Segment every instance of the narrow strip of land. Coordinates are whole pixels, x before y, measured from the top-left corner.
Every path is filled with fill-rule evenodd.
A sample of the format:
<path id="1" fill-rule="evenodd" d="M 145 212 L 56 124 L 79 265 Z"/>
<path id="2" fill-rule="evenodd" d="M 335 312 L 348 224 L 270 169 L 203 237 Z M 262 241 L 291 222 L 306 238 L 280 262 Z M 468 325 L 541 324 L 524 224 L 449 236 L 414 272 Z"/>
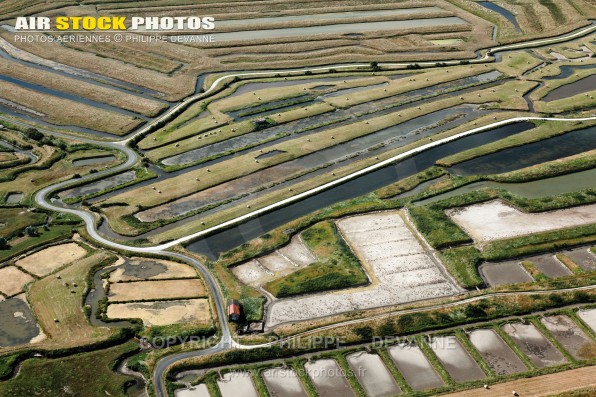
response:
<path id="1" fill-rule="evenodd" d="M 476 397 L 479 395 L 489 397 L 493 397 L 509 395 L 514 391 L 521 397 L 528 396 L 536 397 L 543 396 L 551 396 L 570 391 L 588 388 L 592 388 L 596 389 L 596 366 L 590 366 L 572 370 L 530 378 L 525 378 L 493 385 L 489 385 L 489 389 L 472 389 L 450 394 L 442 395 L 446 397 Z"/>

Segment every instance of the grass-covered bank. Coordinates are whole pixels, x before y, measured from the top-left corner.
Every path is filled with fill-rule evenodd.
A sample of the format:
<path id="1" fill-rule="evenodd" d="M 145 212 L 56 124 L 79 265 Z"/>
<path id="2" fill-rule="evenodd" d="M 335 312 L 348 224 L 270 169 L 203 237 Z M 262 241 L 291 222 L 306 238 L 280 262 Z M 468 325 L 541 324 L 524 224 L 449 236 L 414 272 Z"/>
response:
<path id="1" fill-rule="evenodd" d="M 334 223 L 329 221 L 317 224 L 304 231 L 302 237 L 305 243 L 316 256 L 318 261 L 283 278 L 268 283 L 263 287 L 279 298 L 303 294 L 321 292 L 363 285 L 368 282 L 368 278 L 359 262 L 339 233 Z"/>
<path id="2" fill-rule="evenodd" d="M 137 343 L 129 342 L 124 344 L 87 353 L 80 353 L 60 358 L 32 358 L 25 361 L 20 365 L 19 376 L 0 382 L 0 395 L 18 397 L 28 397 L 32 395 L 57 396 L 75 395 L 79 396 L 98 397 L 108 395 L 126 397 L 125 389 L 135 380 L 131 377 L 119 374 L 114 371 L 121 358 L 131 354 L 138 349 Z M 14 363 L 15 357 L 9 357 L 5 363 L 2 359 L 0 368 L 8 367 Z"/>

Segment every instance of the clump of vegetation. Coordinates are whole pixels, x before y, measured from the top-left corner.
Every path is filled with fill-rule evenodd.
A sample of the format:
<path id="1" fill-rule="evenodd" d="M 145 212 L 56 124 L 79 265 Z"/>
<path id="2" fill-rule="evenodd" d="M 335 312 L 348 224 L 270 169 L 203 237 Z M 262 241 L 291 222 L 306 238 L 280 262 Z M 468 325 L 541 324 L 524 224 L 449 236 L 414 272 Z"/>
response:
<path id="1" fill-rule="evenodd" d="M 468 289 L 472 289 L 478 287 L 482 287 L 484 283 L 478 272 L 478 266 L 481 262 L 481 254 L 474 246 L 465 246 L 445 250 L 439 253 L 440 258 L 450 272 L 461 286 Z"/>
<path id="2" fill-rule="evenodd" d="M 20 370 L 20 375 L 0 383 L 0 395 L 9 396 L 43 395 L 48 396 L 77 395 L 84 395 L 89 397 L 110 395 L 114 396 L 122 394 L 126 384 L 134 380 L 130 377 L 119 374 L 112 370 L 122 356 L 130 354 L 139 348 L 133 341 L 125 344 L 102 350 L 98 350 L 90 353 L 77 354 L 62 358 L 46 359 L 29 359 L 22 363 Z M 14 360 L 16 355 L 7 357 L 9 361 Z"/>
<path id="3" fill-rule="evenodd" d="M 239 300 L 242 307 L 244 318 L 245 316 L 246 321 L 260 321 L 263 317 L 263 305 L 265 300 L 262 296 L 257 297 L 241 296 Z"/>
<path id="4" fill-rule="evenodd" d="M 306 244 L 317 257 L 318 261 L 281 279 L 267 283 L 264 287 L 277 297 L 285 297 L 309 293 L 352 287 L 368 283 L 368 278 L 356 257 L 339 234 L 334 223 L 326 220 L 304 231 L 302 235 Z"/>
<path id="5" fill-rule="evenodd" d="M 449 218 L 444 212 L 441 206 L 435 204 L 428 206 L 410 208 L 410 214 L 419 231 L 425 236 L 428 241 L 434 248 L 439 249 L 472 242 L 472 240 L 465 232 L 449 219 Z"/>

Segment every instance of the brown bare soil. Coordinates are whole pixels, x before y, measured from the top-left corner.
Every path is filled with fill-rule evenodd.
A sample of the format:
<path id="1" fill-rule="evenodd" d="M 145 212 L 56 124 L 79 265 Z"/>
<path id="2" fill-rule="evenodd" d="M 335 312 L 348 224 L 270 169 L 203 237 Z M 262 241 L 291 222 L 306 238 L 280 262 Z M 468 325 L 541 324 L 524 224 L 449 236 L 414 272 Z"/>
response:
<path id="1" fill-rule="evenodd" d="M 114 302 L 156 300 L 180 298 L 191 298 L 205 296 L 206 292 L 201 280 L 194 279 L 188 280 L 174 280 L 152 281 L 145 281 L 125 283 L 119 283 L 111 284 L 108 300 Z"/>
<path id="2" fill-rule="evenodd" d="M 446 394 L 443 396 L 456 397 L 475 397 L 479 395 L 493 397 L 511 395 L 513 391 L 517 392 L 520 396 L 531 396 L 535 397 L 546 396 L 550 396 L 569 391 L 583 389 L 589 387 L 596 391 L 596 366 L 591 366 L 573 370 L 531 378 L 527 378 L 493 385 L 487 390 L 473 389 L 451 394 Z"/>
<path id="3" fill-rule="evenodd" d="M 11 296 L 20 293 L 25 285 L 30 282 L 34 280 L 34 278 L 13 266 L 8 266 L 6 267 L 0 268 L 0 292 L 7 296 Z"/>
<path id="4" fill-rule="evenodd" d="M 37 252 L 17 261 L 16 265 L 21 267 L 29 272 L 38 276 L 44 276 L 63 266 L 83 257 L 87 254 L 87 251 L 76 243 L 68 243 L 47 248 Z"/>
<path id="5" fill-rule="evenodd" d="M 140 318 L 143 322 L 145 326 L 159 326 L 182 323 L 190 323 L 209 324 L 211 317 L 208 299 L 192 299 L 186 300 L 147 302 L 109 304 L 107 314 L 111 318 Z"/>

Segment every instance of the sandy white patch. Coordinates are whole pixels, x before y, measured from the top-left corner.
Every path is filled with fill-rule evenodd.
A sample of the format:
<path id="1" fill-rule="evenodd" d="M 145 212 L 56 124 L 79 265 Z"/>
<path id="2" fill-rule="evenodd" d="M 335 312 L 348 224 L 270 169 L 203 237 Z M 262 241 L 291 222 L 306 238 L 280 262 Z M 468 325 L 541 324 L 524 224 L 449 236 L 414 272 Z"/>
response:
<path id="1" fill-rule="evenodd" d="M 450 209 L 445 212 L 477 242 L 483 242 L 567 228 L 596 223 L 596 204 L 586 205 L 559 210 L 539 213 L 525 213 L 498 200 L 488 202 L 455 209 Z"/>
<path id="2" fill-rule="evenodd" d="M 278 279 L 287 275 L 316 261 L 316 258 L 304 244 L 299 236 L 295 236 L 288 245 L 270 254 L 258 258 L 234 267 L 231 269 L 233 274 L 243 283 L 254 287 L 258 287 L 270 281 Z"/>

